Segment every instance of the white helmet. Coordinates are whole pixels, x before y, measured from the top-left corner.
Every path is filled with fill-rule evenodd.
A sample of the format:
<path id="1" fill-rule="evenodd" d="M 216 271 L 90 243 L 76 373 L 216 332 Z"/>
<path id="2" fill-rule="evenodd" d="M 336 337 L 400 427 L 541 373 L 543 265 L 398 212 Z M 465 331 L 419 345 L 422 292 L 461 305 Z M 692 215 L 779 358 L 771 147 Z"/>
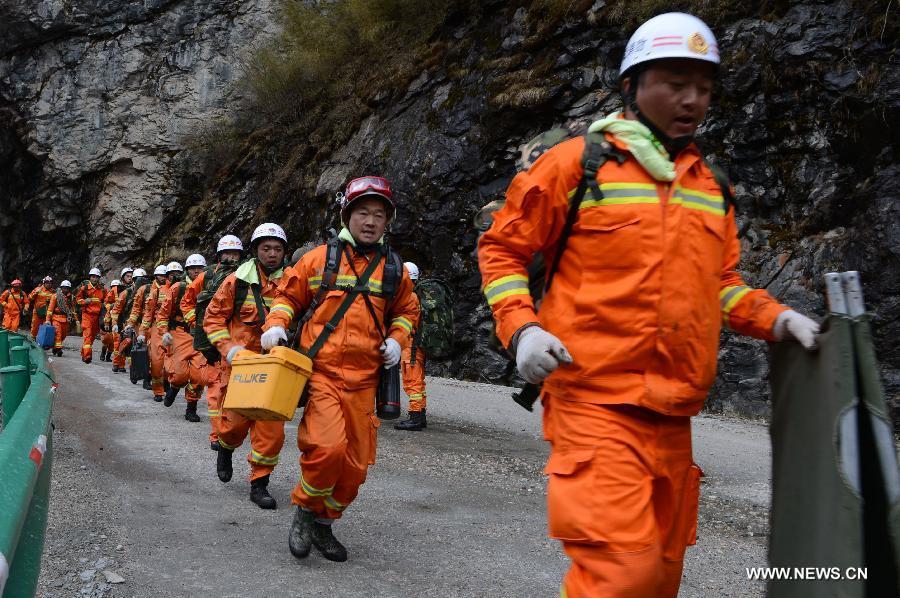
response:
<path id="1" fill-rule="evenodd" d="M 98 276 L 102 276 L 102 274 L 99 268 L 92 268 L 89 272 L 89 276 L 94 276 L 94 275 Z"/>
<path id="2" fill-rule="evenodd" d="M 207 263 L 205 259 L 202 255 L 198 254 L 191 254 L 187 259 L 185 263 L 185 267 L 193 267 L 195 266 L 206 267 Z"/>
<path id="3" fill-rule="evenodd" d="M 146 277 L 147 275 L 147 271 L 142 268 L 138 268 L 133 271 L 133 276 L 136 277 Z"/>
<path id="4" fill-rule="evenodd" d="M 218 242 L 216 253 L 224 251 L 243 251 L 243 246 L 241 241 L 236 235 L 225 235 Z"/>
<path id="5" fill-rule="evenodd" d="M 63 280 L 60 284 L 59 286 L 62 287 L 71 288 L 72 285 L 70 281 L 68 280 Z"/>
<path id="6" fill-rule="evenodd" d="M 419 276 L 419 269 L 415 263 L 411 262 L 405 262 L 404 265 L 407 270 L 409 274 L 410 279 L 414 281 L 418 280 Z"/>
<path id="7" fill-rule="evenodd" d="M 159 275 L 165 275 L 167 272 L 166 265 L 160 264 L 155 268 L 153 272 L 154 276 Z"/>
<path id="8" fill-rule="evenodd" d="M 122 286 L 123 284 L 120 279 L 115 279 L 111 281 L 110 286 L 111 287 Z"/>
<path id="9" fill-rule="evenodd" d="M 264 223 L 256 227 L 251 237 L 251 246 L 258 240 L 265 238 L 276 238 L 282 241 L 286 246 L 287 242 L 286 233 L 282 227 L 273 223 Z"/>
<path id="10" fill-rule="evenodd" d="M 44 283 L 48 283 L 53 282 L 53 278 L 52 277 L 48 275 L 49 276 L 45 276 L 42 281 Z"/>
<path id="11" fill-rule="evenodd" d="M 653 60 L 673 58 L 685 58 L 705 61 L 716 65 L 720 63 L 719 51 L 715 37 L 707 25 L 697 17 L 686 13 L 672 12 L 659 15 L 648 20 L 639 27 L 630 38 L 620 67 L 619 76 L 623 78 L 629 69 L 639 64 Z"/>
<path id="12" fill-rule="evenodd" d="M 123 277 L 128 273 L 133 273 L 134 269 L 130 267 L 126 267 L 121 270 L 120 275 L 122 277 Z"/>
<path id="13" fill-rule="evenodd" d="M 171 272 L 183 272 L 184 270 L 181 264 L 176 261 L 171 261 L 165 268 L 165 273 L 167 274 Z"/>

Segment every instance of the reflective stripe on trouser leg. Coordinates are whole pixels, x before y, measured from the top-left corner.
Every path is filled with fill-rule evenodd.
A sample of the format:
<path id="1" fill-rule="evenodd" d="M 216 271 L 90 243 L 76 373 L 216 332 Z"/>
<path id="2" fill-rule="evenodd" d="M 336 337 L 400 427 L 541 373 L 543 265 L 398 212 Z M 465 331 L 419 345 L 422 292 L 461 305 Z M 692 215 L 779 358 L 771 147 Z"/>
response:
<path id="1" fill-rule="evenodd" d="M 251 450 L 248 458 L 251 468 L 250 476 L 251 480 L 267 475 L 273 471 L 279 459 L 279 455 L 284 443 L 284 421 L 265 421 L 261 420 L 252 422 L 250 429 Z"/>

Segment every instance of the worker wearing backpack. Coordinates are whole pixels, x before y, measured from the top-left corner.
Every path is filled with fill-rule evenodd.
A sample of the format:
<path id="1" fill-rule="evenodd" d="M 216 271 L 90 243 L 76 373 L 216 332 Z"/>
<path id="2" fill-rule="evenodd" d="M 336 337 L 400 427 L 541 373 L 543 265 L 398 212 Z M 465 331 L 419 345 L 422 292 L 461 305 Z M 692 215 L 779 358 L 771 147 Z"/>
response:
<path id="1" fill-rule="evenodd" d="M 296 558 L 306 558 L 314 545 L 327 560 L 346 561 L 348 552 L 333 534 L 332 525 L 357 496 L 370 464 L 375 463 L 378 420 L 375 412 L 376 394 L 382 369 L 397 367 L 418 316 L 418 307 L 411 281 L 398 255 L 385 243 L 384 232 L 396 213 L 389 181 L 380 177 L 368 176 L 350 180 L 341 199 L 342 230 L 335 238 L 304 255 L 295 266 L 287 269 L 264 327 L 262 346 L 267 350 L 284 341 L 294 316 L 299 316 L 299 345 L 313 356 L 313 373 L 307 385 L 309 397 L 298 429 L 301 475 L 291 497 L 297 507 L 289 536 L 289 548 Z"/>
<path id="2" fill-rule="evenodd" d="M 262 327 L 276 294 L 277 284 L 284 274 L 283 265 L 288 240 L 283 229 L 275 223 L 263 223 L 255 229 L 251 238 L 251 253 L 254 257 L 240 265 L 236 271 L 225 278 L 210 302 L 203 319 L 203 328 L 223 359 L 219 367 L 219 377 L 211 383 L 211 390 L 223 398 L 226 394 L 231 372 L 231 362 L 240 350 L 260 352 Z M 222 409 L 218 428 L 218 450 L 216 468 L 218 478 L 224 483 L 230 481 L 233 474 L 232 456 L 250 433 L 251 451 L 247 458 L 250 464 L 251 501 L 263 509 L 276 509 L 276 500 L 268 493 L 269 476 L 277 464 L 284 441 L 284 421 L 253 421 L 233 411 Z"/>
<path id="3" fill-rule="evenodd" d="M 420 313 L 410 345 L 403 349 L 401 360 L 404 390 L 409 398 L 409 418 L 394 425 L 395 429 L 409 431 L 419 431 L 427 428 L 426 410 L 427 404 L 427 395 L 425 383 L 425 371 L 426 355 L 436 358 L 448 358 L 452 350 L 453 342 L 453 321 L 452 302 L 449 289 L 443 282 L 435 278 L 421 278 L 418 266 L 412 262 L 406 262 L 404 265 L 414 285 L 414 292 L 419 303 Z"/>
<path id="4" fill-rule="evenodd" d="M 548 517 L 551 536 L 560 540 L 572 563 L 563 581 L 563 596 L 677 596 L 686 546 L 695 542 L 701 470 L 692 460 L 690 418 L 700 410 L 715 376 L 720 322 L 737 332 L 772 341 L 793 338 L 812 350 L 819 325 L 746 284 L 736 270 L 740 252 L 733 208 L 692 140 L 709 107 L 719 56 L 714 35 L 702 21 L 690 15 L 670 12 L 650 19 L 635 32 L 626 49 L 620 74 L 626 111 L 591 124 L 588 135 L 556 145 L 510 183 L 505 203 L 478 244 L 484 294 L 494 314 L 499 339 L 514 354 L 519 372 L 530 384 L 543 382 L 544 436 L 552 444 L 548 464 Z M 537 313 L 529 291 L 526 266 L 536 251 L 544 251 L 549 263 L 543 300 Z"/>
<path id="5" fill-rule="evenodd" d="M 237 269 L 243 252 L 243 244 L 237 236 L 229 234 L 219 238 L 216 251 L 216 264 L 208 267 L 192 280 L 185 290 L 180 306 L 193 338 L 193 347 L 204 359 L 194 359 L 190 362 L 188 375 L 191 384 L 199 388 L 206 387 L 207 408 L 210 425 L 210 448 L 217 451 L 219 447 L 218 438 L 222 385 L 212 383 L 220 378 L 221 355 L 209 340 L 202 326 L 206 309 L 215 293 L 227 277 Z"/>
<path id="6" fill-rule="evenodd" d="M 112 372 L 117 373 L 125 373 L 126 355 L 130 352 L 131 342 L 131 336 L 125 334 L 126 322 L 134 304 L 137 288 L 145 283 L 146 272 L 143 268 L 134 269 L 130 267 L 124 267 L 120 274 L 120 280 L 124 285 L 110 311 L 111 329 L 114 336 L 115 344 L 112 356 Z"/>
<path id="7" fill-rule="evenodd" d="M 32 338 L 37 338 L 38 331 L 41 325 L 47 321 L 47 308 L 51 299 L 55 293 L 53 289 L 53 279 L 49 276 L 45 276 L 41 285 L 37 287 L 28 295 L 29 309 L 32 315 L 31 327 L 30 329 Z"/>

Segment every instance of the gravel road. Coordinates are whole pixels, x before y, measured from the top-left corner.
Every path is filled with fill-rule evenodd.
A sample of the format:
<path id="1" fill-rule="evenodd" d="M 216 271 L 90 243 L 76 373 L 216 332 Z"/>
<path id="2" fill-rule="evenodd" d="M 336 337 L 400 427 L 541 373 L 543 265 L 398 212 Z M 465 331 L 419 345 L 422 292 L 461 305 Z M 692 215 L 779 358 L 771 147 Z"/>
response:
<path id="1" fill-rule="evenodd" d="M 78 339 L 71 339 L 64 356 L 52 362 L 60 387 L 54 411 L 55 448 L 48 533 L 39 588 L 40 596 L 214 596 L 555 596 L 568 563 L 556 542 L 546 539 L 543 464 L 549 451 L 540 436 L 540 413 L 529 414 L 511 402 L 508 388 L 451 380 L 429 379 L 429 429 L 421 433 L 398 432 L 386 423 L 379 432 L 378 463 L 372 467 L 358 499 L 334 529 L 351 554 L 345 564 L 330 563 L 316 555 L 299 562 L 286 549 L 291 515 L 289 495 L 297 476 L 296 420 L 287 424 L 287 442 L 269 489 L 280 503 L 276 511 L 262 511 L 249 502 L 248 466 L 236 451 L 234 480 L 225 485 L 215 476 L 215 453 L 208 449 L 205 403 L 201 403 L 202 424 L 185 422 L 181 397 L 170 409 L 152 401 L 149 394 L 104 363 L 82 364 L 77 356 Z M 769 438 L 763 423 L 700 416 L 694 420 L 695 460 L 704 470 L 698 545 L 688 550 L 681 596 L 763 596 L 763 584 L 747 581 L 745 567 L 765 566 L 769 485 Z"/>

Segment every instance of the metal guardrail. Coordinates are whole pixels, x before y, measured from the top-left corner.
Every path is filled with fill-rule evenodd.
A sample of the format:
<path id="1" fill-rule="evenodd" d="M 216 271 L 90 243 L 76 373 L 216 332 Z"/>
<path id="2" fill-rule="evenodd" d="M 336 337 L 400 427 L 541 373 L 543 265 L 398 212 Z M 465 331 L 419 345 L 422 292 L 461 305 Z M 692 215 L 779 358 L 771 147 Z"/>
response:
<path id="1" fill-rule="evenodd" d="M 0 592 L 3 598 L 34 596 L 37 586 L 47 520 L 52 459 L 52 436 L 51 415 L 56 386 L 46 361 L 44 351 L 26 337 L 3 330 L 0 334 L 0 409 L 2 413 L 0 433 L 0 557 Z"/>

